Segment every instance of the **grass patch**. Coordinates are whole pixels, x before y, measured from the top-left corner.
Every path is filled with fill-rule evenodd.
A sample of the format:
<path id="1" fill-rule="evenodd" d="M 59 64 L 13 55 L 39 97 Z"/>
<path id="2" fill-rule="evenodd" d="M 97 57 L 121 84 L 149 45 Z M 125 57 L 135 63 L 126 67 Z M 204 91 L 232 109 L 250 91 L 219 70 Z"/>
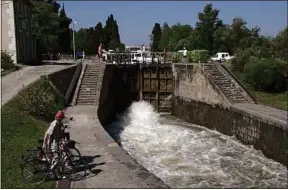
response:
<path id="1" fill-rule="evenodd" d="M 24 182 L 22 179 L 20 169 L 20 159 L 27 149 L 36 147 L 37 143 L 36 138 L 43 137 L 44 133 L 49 125 L 49 123 L 44 121 L 45 120 L 51 122 L 53 119 L 52 115 L 60 108 L 64 106 L 64 99 L 50 84 L 48 79 L 43 77 L 27 87 L 10 101 L 2 107 L 1 112 L 2 121 L 1 132 L 1 143 L 2 147 L 1 151 L 2 155 L 1 166 L 2 188 L 55 188 L 55 182 L 45 182 L 40 185 L 33 184 Z M 37 98 L 35 96 L 37 91 Z M 39 111 L 40 113 L 35 113 Z"/>
<path id="2" fill-rule="evenodd" d="M 287 99 L 288 101 L 287 95 L 288 97 L 288 91 L 280 93 L 271 93 L 259 91 L 253 90 L 253 88 L 248 84 L 244 82 L 244 76 L 242 73 L 235 71 L 234 70 L 234 75 L 247 87 L 252 94 L 256 97 L 258 101 L 265 105 L 280 109 L 284 110 L 288 110 L 288 105 Z"/>
<path id="3" fill-rule="evenodd" d="M 257 98 L 260 102 L 266 105 L 276 108 L 284 110 L 286 110 L 287 112 L 288 108 L 287 101 L 288 91 L 281 93 L 269 93 L 256 91 L 252 91 L 252 92 Z"/>

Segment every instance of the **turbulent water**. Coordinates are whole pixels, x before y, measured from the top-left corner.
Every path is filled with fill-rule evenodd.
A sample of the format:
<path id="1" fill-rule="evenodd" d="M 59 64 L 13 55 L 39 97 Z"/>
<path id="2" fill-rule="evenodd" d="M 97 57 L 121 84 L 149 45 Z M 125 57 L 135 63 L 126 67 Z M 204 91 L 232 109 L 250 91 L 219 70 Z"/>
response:
<path id="1" fill-rule="evenodd" d="M 265 157 L 261 152 L 237 142 L 233 137 L 229 137 L 216 131 L 210 130 L 200 126 L 186 123 L 176 118 L 169 116 L 162 116 L 155 112 L 150 104 L 146 102 L 136 102 L 131 105 L 128 111 L 109 127 L 108 132 L 115 137 L 121 130 L 120 137 L 123 148 L 142 165 L 161 179 L 172 188 L 287 188 L 287 168 L 279 163 Z"/>

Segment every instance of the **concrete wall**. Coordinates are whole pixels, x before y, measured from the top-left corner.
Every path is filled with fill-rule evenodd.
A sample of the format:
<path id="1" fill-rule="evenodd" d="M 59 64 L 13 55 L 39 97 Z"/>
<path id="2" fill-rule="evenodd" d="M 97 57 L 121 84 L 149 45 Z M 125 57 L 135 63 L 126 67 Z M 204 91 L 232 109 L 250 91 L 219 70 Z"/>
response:
<path id="1" fill-rule="evenodd" d="M 6 51 L 12 55 L 12 60 L 15 62 L 13 63 L 17 63 L 16 41 L 15 32 L 14 12 L 14 10 L 13 1 L 1 1 L 1 50 L 5 50 Z"/>
<path id="2" fill-rule="evenodd" d="M 217 91 L 211 82 L 201 74 L 200 67 L 191 66 L 189 71 L 182 69 L 187 66 L 179 65 L 177 71 L 177 65 L 174 69 L 176 78 L 175 85 L 175 95 L 172 106 L 172 114 L 189 122 L 206 127 L 211 129 L 215 129 L 227 135 L 235 135 L 237 139 L 238 139 L 245 144 L 252 145 L 257 149 L 261 150 L 264 155 L 281 163 L 288 167 L 288 130 L 287 123 L 271 118 L 268 119 L 266 115 L 256 114 L 248 110 L 242 110 L 232 105 L 226 104 L 226 102 Z"/>
<path id="3" fill-rule="evenodd" d="M 105 69 L 101 90 L 99 102 L 98 112 L 98 116 L 99 120 L 104 127 L 110 123 L 115 119 L 117 113 L 120 113 L 130 106 L 133 101 L 139 101 L 139 92 L 131 90 L 131 77 L 137 77 L 138 71 L 138 66 L 129 65 L 125 66 L 113 65 L 107 65 Z"/>
<path id="4" fill-rule="evenodd" d="M 189 99 L 193 98 L 193 100 L 207 103 L 213 105 L 220 104 L 224 106 L 229 106 L 230 104 L 224 95 L 223 96 L 214 83 L 208 80 L 204 73 L 202 71 L 200 65 L 192 64 L 173 64 L 173 73 L 175 81 L 174 95 L 182 97 L 184 99 Z"/>
<path id="5" fill-rule="evenodd" d="M 6 1 L 1 1 L 1 9 L 2 13 L 1 22 L 1 50 L 5 50 L 12 55 L 12 60 L 16 63 L 26 63 L 32 61 L 36 59 L 36 53 L 35 40 L 31 33 L 30 23 L 31 17 L 31 7 L 22 2 Z"/>
<path id="6" fill-rule="evenodd" d="M 48 76 L 51 81 L 55 86 L 61 93 L 66 99 L 66 93 L 67 93 L 71 83 L 77 69 L 78 65 L 77 65 L 66 68 L 60 71 L 58 71 L 49 75 Z M 67 104 L 70 99 L 70 97 L 67 98 L 66 102 Z M 74 82 L 74 86 L 76 86 L 77 82 Z M 73 95 L 73 89 L 72 92 L 71 91 L 70 95 Z"/>

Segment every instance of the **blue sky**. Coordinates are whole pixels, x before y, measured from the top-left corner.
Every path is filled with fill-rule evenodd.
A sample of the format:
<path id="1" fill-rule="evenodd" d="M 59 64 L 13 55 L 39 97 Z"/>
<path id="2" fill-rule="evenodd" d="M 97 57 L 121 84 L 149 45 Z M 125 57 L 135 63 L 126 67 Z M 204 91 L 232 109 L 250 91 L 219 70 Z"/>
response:
<path id="1" fill-rule="evenodd" d="M 82 27 L 93 27 L 100 21 L 104 26 L 108 16 L 112 13 L 117 21 L 118 23 L 120 36 L 123 43 L 131 45 L 144 44 L 149 44 L 149 36 L 156 21 L 162 25 L 166 21 L 170 26 L 179 22 L 182 24 L 189 24 L 194 26 L 197 21 L 197 14 L 202 11 L 205 5 L 210 2 L 214 5 L 212 6 L 220 10 L 219 18 L 223 20 L 226 23 L 230 23 L 234 17 L 242 17 L 247 23 L 249 27 L 259 26 L 261 29 L 261 34 L 272 36 L 274 36 L 287 25 L 287 2 L 283 1 L 113 1 L 64 1 L 66 14 L 76 22 L 75 29 L 77 30 Z M 63 1 L 59 1 L 62 6 Z"/>

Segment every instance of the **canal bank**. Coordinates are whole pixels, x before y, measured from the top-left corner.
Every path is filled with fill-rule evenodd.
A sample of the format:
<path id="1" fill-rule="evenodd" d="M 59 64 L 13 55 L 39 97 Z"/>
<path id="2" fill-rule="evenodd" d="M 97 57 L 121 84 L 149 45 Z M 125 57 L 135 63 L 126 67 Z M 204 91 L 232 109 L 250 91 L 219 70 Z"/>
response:
<path id="1" fill-rule="evenodd" d="M 77 147 L 80 151 L 82 155 L 88 162 L 88 173 L 86 177 L 79 181 L 72 181 L 70 187 L 73 188 L 137 188 L 170 188 L 166 185 L 162 181 L 153 174 L 149 172 L 134 159 L 127 154 L 126 151 L 115 142 L 104 129 L 100 123 L 97 116 L 97 106 L 75 106 L 73 107 L 68 107 L 65 111 L 66 117 L 69 118 L 74 117 L 71 121 L 66 121 L 69 127 L 69 131 L 72 139 L 80 143 Z"/>

